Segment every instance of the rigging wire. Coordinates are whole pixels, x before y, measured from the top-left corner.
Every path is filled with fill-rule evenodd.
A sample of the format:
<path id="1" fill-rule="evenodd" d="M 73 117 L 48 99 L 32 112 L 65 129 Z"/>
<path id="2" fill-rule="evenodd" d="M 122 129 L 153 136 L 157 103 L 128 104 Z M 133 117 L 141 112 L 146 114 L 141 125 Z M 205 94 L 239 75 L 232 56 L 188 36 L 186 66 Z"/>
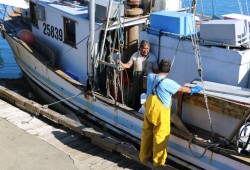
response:
<path id="1" fill-rule="evenodd" d="M 204 13 L 203 2 L 204 1 L 200 0 L 201 9 L 202 19 L 204 18 Z"/>
<path id="2" fill-rule="evenodd" d="M 171 67 L 171 69 L 173 65 L 175 61 L 175 60 L 179 47 L 181 39 L 181 37 L 178 42 L 177 47 L 175 52 L 174 57 L 172 61 Z"/>
<path id="3" fill-rule="evenodd" d="M 215 16 L 215 11 L 216 9 L 215 9 L 215 4 L 216 2 L 214 2 L 214 0 L 212 0 L 212 11 L 213 11 L 213 16 Z M 215 1 L 216 1 L 216 0 Z"/>
<path id="4" fill-rule="evenodd" d="M 2 13 L 2 9 L 1 12 L 1 14 L 4 14 L 3 15 L 2 20 L 4 26 L 4 20 L 6 16 L 6 13 L 8 13 L 7 9 L 7 5 L 2 5 L 4 9 L 3 8 L 4 13 L 3 13 Z"/>
<path id="5" fill-rule="evenodd" d="M 107 32 L 110 18 L 111 12 L 111 10 L 113 2 L 112 0 L 109 0 L 108 11 L 107 16 L 107 20 L 104 32 L 104 35 L 101 47 L 101 53 L 100 51 L 99 61 L 96 62 L 99 62 L 103 60 L 103 52 L 105 43 L 106 37 Z"/>
<path id="6" fill-rule="evenodd" d="M 248 17 L 249 15 L 248 2 L 247 1 L 249 0 L 246 0 L 246 10 Z"/>
<path id="7" fill-rule="evenodd" d="M 192 10 L 192 4 L 191 0 L 189 0 L 189 6 L 190 8 L 189 9 L 190 14 Z"/>
<path id="8" fill-rule="evenodd" d="M 76 47 L 78 45 L 85 40 L 91 36 L 89 35 L 88 35 L 85 37 L 77 43 L 76 42 Z M 70 48 L 64 52 L 62 53 L 62 57 L 63 56 L 71 50 L 76 48 L 72 47 Z M 99 30 L 103 25 L 101 25 L 95 29 L 95 31 Z"/>
<path id="9" fill-rule="evenodd" d="M 121 14 L 121 3 L 123 2 L 118 1 L 118 14 L 119 30 L 119 43 L 118 41 L 119 45 L 118 49 L 119 61 L 121 58 L 121 50 L 123 49 L 124 45 L 123 31 L 122 29 Z M 123 72 L 120 72 L 120 74 L 118 74 L 117 79 L 117 84 L 119 88 L 116 88 L 119 89 L 120 88 L 122 102 L 124 105 L 123 92 Z M 118 91 L 117 89 L 117 91 L 118 94 Z M 117 95 L 119 94 L 116 95 L 119 96 Z"/>
<path id="10" fill-rule="evenodd" d="M 239 9 L 241 14 L 243 14 L 242 3 L 241 5 L 241 0 L 238 0 Z"/>

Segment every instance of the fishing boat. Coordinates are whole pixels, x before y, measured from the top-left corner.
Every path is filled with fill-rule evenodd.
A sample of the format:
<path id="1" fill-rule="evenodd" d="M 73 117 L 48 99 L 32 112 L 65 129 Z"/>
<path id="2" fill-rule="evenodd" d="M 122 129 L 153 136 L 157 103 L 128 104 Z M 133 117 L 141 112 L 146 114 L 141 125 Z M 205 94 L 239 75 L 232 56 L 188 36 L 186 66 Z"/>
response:
<path id="1" fill-rule="evenodd" d="M 186 11 L 181 5 L 181 0 L 164 1 L 164 6 L 157 1 L 145 1 L 129 0 L 125 1 L 103 0 L 49 0 L 11 1 L 1 0 L 0 3 L 23 8 L 13 8 L 12 12 L 8 14 L 1 25 L 2 35 L 10 45 L 16 60 L 28 81 L 38 94 L 45 98 L 48 107 L 53 107 L 65 114 L 70 111 L 78 115 L 84 115 L 86 119 L 97 123 L 101 126 L 123 137 L 136 145 L 140 144 L 143 119 L 143 113 L 133 109 L 130 105 L 132 88 L 131 84 L 132 76 L 117 63 L 117 58 L 125 62 L 138 50 L 138 41 L 147 39 L 151 45 L 151 50 L 158 58 L 158 62 L 163 58 L 171 58 L 173 65 L 169 77 L 187 86 L 192 87 L 197 84 L 203 87 L 203 92 L 190 96 L 186 94 L 176 94 L 173 101 L 171 121 L 171 134 L 167 146 L 169 154 L 173 156 L 176 163 L 182 162 L 185 168 L 210 169 L 250 169 L 250 125 L 249 121 L 250 109 L 250 78 L 249 21 L 247 16 L 227 15 L 220 19 L 206 20 Z M 193 1 L 192 12 L 197 1 Z"/>

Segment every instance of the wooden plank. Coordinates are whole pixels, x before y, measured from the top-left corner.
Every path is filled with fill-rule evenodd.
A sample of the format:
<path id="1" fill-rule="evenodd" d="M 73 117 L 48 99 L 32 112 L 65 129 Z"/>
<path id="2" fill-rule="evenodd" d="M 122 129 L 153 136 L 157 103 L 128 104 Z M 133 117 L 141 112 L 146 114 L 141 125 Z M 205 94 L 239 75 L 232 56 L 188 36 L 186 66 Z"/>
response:
<path id="1" fill-rule="evenodd" d="M 69 81 L 73 84 L 79 86 L 84 86 L 82 84 L 72 78 L 66 74 L 61 70 L 56 70 L 55 72 L 59 75 L 65 79 Z"/>
<path id="2" fill-rule="evenodd" d="M 96 155 L 97 154 L 103 151 L 102 149 L 93 145 L 94 146 L 90 149 L 83 151 L 85 152 L 75 156 L 74 159 L 78 159 L 77 160 L 82 162 L 83 161 L 91 157 Z"/>
<path id="3" fill-rule="evenodd" d="M 89 140 L 85 140 L 81 138 L 71 138 L 71 140 L 68 140 L 66 143 L 60 140 L 61 144 L 58 145 L 60 148 L 62 150 L 67 153 L 68 153 L 68 150 L 72 151 L 70 150 L 74 149 L 72 150 L 80 148 L 82 145 L 90 143 L 89 142 Z M 74 144 L 75 146 L 75 143 L 78 143 L 73 149 L 71 145 Z"/>
<path id="4" fill-rule="evenodd" d="M 76 133 L 72 133 L 72 134 L 64 138 L 60 139 L 61 142 L 65 144 L 66 144 L 74 140 L 79 140 L 77 139 L 81 138 L 81 135 Z"/>
<path id="5" fill-rule="evenodd" d="M 48 137 L 40 138 L 43 140 L 49 143 L 54 146 L 64 144 L 61 140 L 65 138 L 67 138 L 67 140 L 69 140 L 73 137 L 70 136 L 73 134 L 67 133 L 61 133 L 59 136 L 58 138 L 58 136 L 50 135 Z M 73 141 L 72 139 L 71 141 Z"/>
<path id="6" fill-rule="evenodd" d="M 71 152 L 71 153 L 77 149 L 74 149 L 70 147 L 66 144 L 62 143 L 58 143 L 60 144 L 54 145 L 54 146 L 65 153 L 71 156 L 72 155 L 68 153 Z M 71 141 L 73 142 L 74 141 L 78 141 L 76 140 L 78 139 Z"/>
<path id="7" fill-rule="evenodd" d="M 90 167 L 92 169 L 106 169 L 107 167 L 111 167 L 116 165 L 117 163 L 118 162 L 124 159 L 124 157 L 120 155 L 116 154 L 111 155 L 113 156 L 107 158 L 103 161 L 101 161 L 98 163 Z"/>
<path id="8" fill-rule="evenodd" d="M 94 148 L 96 148 L 96 146 L 88 142 L 86 142 L 84 143 L 83 141 L 82 145 L 79 146 L 70 152 L 71 157 L 75 159 L 76 158 L 77 160 L 79 156 L 84 152 L 84 153 L 87 152 L 89 151 L 87 150 L 90 150 Z"/>
<path id="9" fill-rule="evenodd" d="M 141 170 L 139 169 L 146 170 L 150 170 L 150 168 L 144 166 L 144 165 L 137 163 L 139 162 L 136 162 L 132 163 L 133 164 L 126 166 L 128 167 L 124 169 L 126 170 L 130 170 L 132 169 Z"/>
<path id="10" fill-rule="evenodd" d="M 131 159 L 130 159 L 126 158 L 128 159 L 123 159 L 120 161 L 115 164 L 117 165 L 110 166 L 104 169 L 109 170 L 111 170 L 121 168 L 125 168 L 128 166 L 126 165 L 130 165 L 135 162 Z"/>
<path id="11" fill-rule="evenodd" d="M 103 151 L 99 153 L 94 156 L 87 159 L 81 162 L 85 165 L 85 166 L 90 167 L 96 164 L 101 161 L 102 161 L 108 157 L 109 157 L 113 154 L 112 153 L 107 151 Z"/>
<path id="12" fill-rule="evenodd" d="M 241 119 L 245 112 L 248 108 L 248 106 L 247 106 L 229 101 L 224 100 L 208 96 L 208 105 L 210 110 L 218 113 L 230 116 L 237 119 Z M 184 94 L 183 101 L 183 102 L 196 106 L 204 108 L 206 108 L 204 98 L 205 97 L 201 94 L 195 94 L 192 96 L 187 95 L 189 94 Z"/>
<path id="13" fill-rule="evenodd" d="M 85 138 L 83 135 L 81 138 L 75 141 L 74 141 L 67 143 L 68 146 L 74 149 L 75 149 L 80 146 L 84 143 L 89 143 L 90 142 L 88 138 Z"/>
<path id="14" fill-rule="evenodd" d="M 92 146 L 89 142 L 88 140 L 77 140 L 73 141 L 67 144 L 67 146 L 71 148 L 72 149 L 68 149 L 68 151 L 66 148 L 65 153 L 66 153 L 70 155 L 72 156 L 70 157 L 73 157 L 77 155 L 83 151 L 84 150 L 91 148 Z"/>
<path id="15" fill-rule="evenodd" d="M 39 138 L 43 139 L 45 141 L 50 141 L 55 139 L 60 140 L 63 138 L 67 137 L 67 136 L 71 135 L 71 133 L 59 130 L 55 131 L 53 131 L 46 134 L 40 135 Z"/>

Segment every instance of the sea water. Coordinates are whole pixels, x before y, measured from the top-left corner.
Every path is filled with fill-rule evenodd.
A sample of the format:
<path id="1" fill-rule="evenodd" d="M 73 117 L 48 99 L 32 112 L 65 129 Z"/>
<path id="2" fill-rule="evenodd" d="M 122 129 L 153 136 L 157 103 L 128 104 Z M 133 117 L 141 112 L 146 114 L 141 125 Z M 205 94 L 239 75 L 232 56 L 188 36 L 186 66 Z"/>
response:
<path id="1" fill-rule="evenodd" d="M 22 75 L 22 73 L 13 56 L 12 50 L 10 48 L 8 44 L 5 39 L 4 40 L 2 36 L 0 36 L 0 78 L 3 79 L 13 79 L 20 78 Z M 5 15 L 3 10 L 0 10 L 0 20 L 2 20 Z M 1 4 L 0 7 L 0 9 L 2 9 L 4 8 Z M 9 10 L 10 10 L 10 8 L 6 9 Z"/>
<path id="2" fill-rule="evenodd" d="M 250 0 L 197 0 L 196 9 L 197 9 L 197 13 L 203 14 L 208 16 L 212 16 L 214 15 L 219 17 L 224 14 L 235 13 L 241 14 L 248 15 L 250 14 Z M 183 0 L 182 3 L 183 7 L 190 7 L 192 0 Z"/>

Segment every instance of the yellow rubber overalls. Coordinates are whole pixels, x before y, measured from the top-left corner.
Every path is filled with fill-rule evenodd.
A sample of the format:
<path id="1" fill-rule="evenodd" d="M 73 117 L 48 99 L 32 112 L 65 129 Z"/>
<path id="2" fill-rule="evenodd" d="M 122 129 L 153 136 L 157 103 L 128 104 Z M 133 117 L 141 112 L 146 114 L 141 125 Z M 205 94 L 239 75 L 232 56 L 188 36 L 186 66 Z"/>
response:
<path id="1" fill-rule="evenodd" d="M 168 138 L 169 138 L 170 132 L 170 107 L 168 108 L 164 106 L 158 96 L 153 94 L 150 94 L 147 99 L 145 105 L 144 121 L 143 123 L 141 141 L 140 150 L 140 154 L 139 156 L 141 161 L 145 163 L 151 158 L 152 152 L 153 150 L 153 162 L 154 166 L 159 166 L 164 165 L 167 157 L 167 151 L 166 147 Z"/>

